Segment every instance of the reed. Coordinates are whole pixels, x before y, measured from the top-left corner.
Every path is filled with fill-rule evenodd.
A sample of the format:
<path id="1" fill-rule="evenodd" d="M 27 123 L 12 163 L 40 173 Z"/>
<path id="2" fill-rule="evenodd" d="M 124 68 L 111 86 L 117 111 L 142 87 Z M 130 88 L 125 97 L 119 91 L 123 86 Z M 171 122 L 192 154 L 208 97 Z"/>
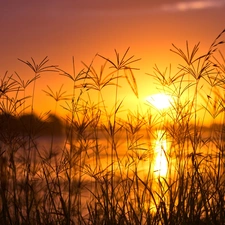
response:
<path id="1" fill-rule="evenodd" d="M 129 48 L 121 55 L 115 50 L 115 60 L 97 54 L 90 64 L 83 63 L 83 69 L 77 72 L 72 60 L 73 69 L 71 73 L 50 63 L 47 57 L 38 64 L 32 57 L 30 62 L 18 59 L 32 70 L 33 78 L 26 81 L 17 73 L 12 75 L 4 74 L 0 82 L 0 224 L 119 224 L 123 225 L 140 224 L 152 225 L 157 224 L 225 224 L 224 197 L 225 190 L 224 151 L 225 131 L 224 127 L 225 109 L 224 91 L 225 59 L 220 47 L 225 43 L 222 39 L 225 29 L 215 39 L 205 54 L 198 55 L 200 44 L 195 45 L 191 50 L 187 41 L 185 51 L 173 45 L 171 51 L 178 56 L 177 72 L 173 73 L 171 67 L 161 70 L 156 64 L 152 73 L 148 73 L 154 86 L 161 92 L 170 95 L 173 100 L 169 109 L 163 110 L 155 109 L 150 103 L 144 111 L 140 102 L 136 111 L 127 110 L 126 117 L 120 117 L 120 113 L 125 110 L 124 100 L 120 98 L 120 89 L 127 84 L 131 89 L 131 93 L 139 98 L 138 85 L 135 78 L 136 64 L 141 60 L 130 55 Z M 37 81 L 41 79 L 41 74 L 51 72 L 70 83 L 71 89 L 63 92 L 63 85 L 55 92 L 49 85 L 45 91 L 46 99 L 55 101 L 55 107 L 51 112 L 35 115 L 35 95 L 38 88 Z M 156 149 L 160 152 L 157 155 L 166 159 L 160 163 L 167 166 L 165 174 L 159 168 L 155 169 Z M 104 95 L 110 90 L 114 98 L 112 105 Z M 59 118 L 57 113 L 60 106 L 64 109 L 66 115 Z M 96 70 L 95 63 L 96 59 L 102 62 L 100 69 Z M 31 94 L 26 88 L 33 84 Z"/>

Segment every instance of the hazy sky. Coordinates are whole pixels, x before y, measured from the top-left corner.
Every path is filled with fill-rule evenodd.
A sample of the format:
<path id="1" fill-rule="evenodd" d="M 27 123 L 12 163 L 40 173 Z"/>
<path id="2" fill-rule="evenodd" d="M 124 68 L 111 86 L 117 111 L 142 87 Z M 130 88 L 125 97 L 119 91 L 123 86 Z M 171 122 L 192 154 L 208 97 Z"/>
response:
<path id="1" fill-rule="evenodd" d="M 112 57 L 115 49 L 122 53 L 130 46 L 130 54 L 142 59 L 138 65 L 141 69 L 139 79 L 141 84 L 147 79 L 145 73 L 151 72 L 155 63 L 163 67 L 168 65 L 174 62 L 173 54 L 169 50 L 173 43 L 182 49 L 185 45 L 187 39 L 192 45 L 201 42 L 200 48 L 203 50 L 209 46 L 217 35 L 225 28 L 225 0 L 144 0 L 140 1 L 132 0 L 68 0 L 64 1 L 58 0 L 35 1 L 31 0 L 0 0 L 0 28 L 1 26 L 0 45 L 1 56 L 0 61 L 0 73 L 3 74 L 7 70 L 12 74 L 15 70 L 22 75 L 24 66 L 16 58 L 27 60 L 32 57 L 38 61 L 49 55 L 50 63 L 57 64 L 62 68 L 68 70 L 72 69 L 72 56 L 75 56 L 75 62 L 78 68 L 81 66 L 80 61 L 90 62 L 97 52 L 108 57 Z M 60 82 L 63 82 L 58 78 L 53 80 L 45 78 L 42 83 L 58 87 Z M 25 77 L 30 75 L 24 74 Z"/>

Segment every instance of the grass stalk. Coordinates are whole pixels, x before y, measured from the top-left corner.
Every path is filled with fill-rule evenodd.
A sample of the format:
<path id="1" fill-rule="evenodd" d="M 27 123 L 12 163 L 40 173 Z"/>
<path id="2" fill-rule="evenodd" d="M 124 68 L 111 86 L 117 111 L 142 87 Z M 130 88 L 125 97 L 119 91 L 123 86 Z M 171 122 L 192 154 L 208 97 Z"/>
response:
<path id="1" fill-rule="evenodd" d="M 140 102 L 137 111 L 127 110 L 127 117 L 121 118 L 120 114 L 125 105 L 120 88 L 127 84 L 139 100 L 138 86 L 134 75 L 137 68 L 132 65 L 140 60 L 128 55 L 129 47 L 122 56 L 115 50 L 115 60 L 97 54 L 89 65 L 82 62 L 84 69 L 76 73 L 74 57 L 72 63 L 72 74 L 56 66 L 49 65 L 47 56 L 38 64 L 32 57 L 30 61 L 19 60 L 31 69 L 34 74 L 32 79 L 24 81 L 22 76 L 17 73 L 13 75 L 4 74 L 0 80 L 0 224 L 7 224 L 108 224 L 120 224 L 124 225 L 143 224 L 149 225 L 158 224 L 164 225 L 175 224 L 223 224 L 225 220 L 224 205 L 225 177 L 224 162 L 224 134 L 225 110 L 224 92 L 225 62 L 223 53 L 219 48 L 225 43 L 221 41 L 225 29 L 215 39 L 207 52 L 199 56 L 199 43 L 191 49 L 187 41 L 184 51 L 174 45 L 172 51 L 182 60 L 177 66 L 177 72 L 173 73 L 171 67 L 162 71 L 156 65 L 150 75 L 151 87 L 155 84 L 158 91 L 170 95 L 173 100 L 168 110 L 157 110 L 150 104 L 145 111 Z M 36 82 L 44 72 L 53 72 L 71 83 L 71 94 L 63 90 L 63 85 L 55 92 L 49 85 L 44 92 L 56 102 L 52 113 L 48 112 L 35 116 L 35 102 L 38 86 Z M 57 121 L 60 101 L 65 114 L 62 124 L 50 121 Z M 154 170 L 156 150 L 159 150 L 160 161 L 158 171 Z M 95 60 L 103 61 L 99 71 L 95 70 Z M 64 133 L 57 136 L 54 129 L 60 125 Z M 106 94 L 109 90 L 113 95 L 113 101 L 109 103 Z M 30 96 L 26 87 L 33 84 Z M 26 103 L 32 95 L 30 106 Z M 161 161 L 163 155 L 166 161 Z M 162 172 L 164 165 L 166 173 Z M 51 130 L 44 129 L 49 126 Z M 28 110 L 31 114 L 27 115 Z"/>

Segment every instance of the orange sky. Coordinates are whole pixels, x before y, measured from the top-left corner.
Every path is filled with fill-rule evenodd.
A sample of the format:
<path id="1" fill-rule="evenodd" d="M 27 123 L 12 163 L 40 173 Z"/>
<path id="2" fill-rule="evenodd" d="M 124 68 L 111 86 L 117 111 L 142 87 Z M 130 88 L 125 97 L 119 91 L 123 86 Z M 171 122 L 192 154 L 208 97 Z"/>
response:
<path id="1" fill-rule="evenodd" d="M 1 77 L 7 70 L 10 75 L 15 71 L 25 79 L 32 79 L 32 74 L 17 58 L 28 60 L 32 57 L 38 62 L 48 55 L 51 64 L 56 64 L 68 72 L 72 72 L 72 57 L 74 56 L 77 70 L 81 69 L 81 60 L 89 64 L 96 53 L 113 59 L 116 48 L 121 54 L 130 46 L 130 54 L 143 59 L 135 64 L 141 70 L 136 73 L 141 98 L 155 92 L 150 77 L 145 73 L 152 73 L 154 64 L 158 65 L 162 70 L 171 63 L 176 67 L 177 56 L 170 52 L 172 42 L 179 47 L 184 49 L 186 40 L 192 45 L 201 42 L 200 48 L 201 52 L 206 51 L 214 39 L 225 27 L 225 0 L 185 0 L 181 1 L 175 0 L 144 0 L 140 1 L 132 0 L 116 0 L 112 1 L 98 0 L 69 0 L 65 1 L 57 0 L 47 1 L 14 0 L 0 2 L 0 25 L 1 29 L 0 42 L 1 57 L 0 62 L 0 69 Z M 42 90 L 48 85 L 54 90 L 58 90 L 63 82 L 68 87 L 64 78 L 51 74 L 41 74 L 42 78 L 37 83 L 36 107 L 42 111 L 53 110 L 52 100 L 47 98 Z M 120 91 L 129 104 L 134 99 L 129 97 L 132 92 L 126 87 Z M 66 90 L 71 94 L 71 90 Z"/>

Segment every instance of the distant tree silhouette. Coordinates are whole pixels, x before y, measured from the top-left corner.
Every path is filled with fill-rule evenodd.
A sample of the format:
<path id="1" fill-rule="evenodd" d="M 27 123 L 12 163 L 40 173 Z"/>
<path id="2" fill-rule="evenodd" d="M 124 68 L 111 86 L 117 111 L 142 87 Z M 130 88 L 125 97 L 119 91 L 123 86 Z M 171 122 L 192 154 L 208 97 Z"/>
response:
<path id="1" fill-rule="evenodd" d="M 41 134 L 44 129 L 45 129 L 45 125 L 44 121 L 42 121 L 39 117 L 34 114 L 24 114 L 18 118 L 19 123 L 18 125 L 18 129 L 21 133 L 26 134 L 33 135 L 37 135 Z"/>
<path id="2" fill-rule="evenodd" d="M 64 127 L 62 122 L 59 117 L 56 116 L 52 114 L 50 114 L 44 119 L 43 119 L 35 114 L 24 114 L 18 117 L 12 115 L 7 113 L 2 113 L 4 114 L 0 114 L 0 141 L 2 141 L 6 142 L 6 138 L 9 142 L 10 138 L 11 140 L 15 137 L 21 135 L 30 135 L 34 136 L 51 135 L 62 135 L 63 133 Z"/>
<path id="3" fill-rule="evenodd" d="M 18 126 L 18 119 L 14 116 L 8 113 L 4 113 L 0 114 L 0 141 L 4 143 L 7 143 L 13 141 L 13 139 L 17 137 L 19 132 L 17 128 Z"/>
<path id="4" fill-rule="evenodd" d="M 58 117 L 55 115 L 51 114 L 47 117 L 49 118 L 45 121 L 48 133 L 48 134 L 55 135 L 62 135 L 63 133 L 63 127 L 64 127 L 62 122 L 59 117 Z"/>

